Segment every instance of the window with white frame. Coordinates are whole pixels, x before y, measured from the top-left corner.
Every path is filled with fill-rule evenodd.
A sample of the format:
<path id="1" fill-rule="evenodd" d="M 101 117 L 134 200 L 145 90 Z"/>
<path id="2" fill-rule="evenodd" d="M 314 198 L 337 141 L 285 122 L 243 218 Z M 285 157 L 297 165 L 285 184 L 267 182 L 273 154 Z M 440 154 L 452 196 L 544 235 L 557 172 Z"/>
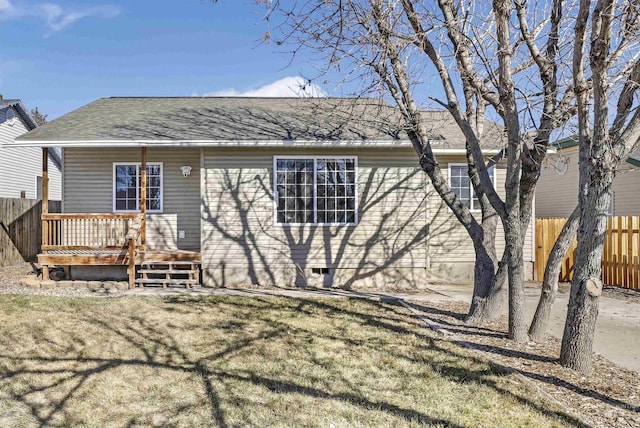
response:
<path id="1" fill-rule="evenodd" d="M 607 215 L 612 216 L 614 215 L 615 211 L 615 193 L 612 188 L 609 190 L 610 198 L 610 202 L 609 207 L 607 211 Z"/>
<path id="2" fill-rule="evenodd" d="M 481 207 L 478 198 L 477 198 L 468 174 L 468 164 L 449 164 L 449 185 L 452 190 L 457 196 L 461 202 L 473 211 L 481 210 Z M 495 169 L 493 166 L 488 169 L 489 176 L 495 187 Z"/>
<path id="3" fill-rule="evenodd" d="M 275 170 L 274 179 L 276 211 L 276 223 L 281 224 L 355 224 L 357 220 L 357 196 L 356 177 L 357 161 L 356 157 L 275 157 L 274 162 Z"/>
<path id="4" fill-rule="evenodd" d="M 114 163 L 113 182 L 113 212 L 140 212 L 141 184 L 141 163 Z M 163 208 L 163 167 L 162 163 L 146 163 L 147 177 L 147 197 L 146 208 L 148 212 L 161 212 Z"/>

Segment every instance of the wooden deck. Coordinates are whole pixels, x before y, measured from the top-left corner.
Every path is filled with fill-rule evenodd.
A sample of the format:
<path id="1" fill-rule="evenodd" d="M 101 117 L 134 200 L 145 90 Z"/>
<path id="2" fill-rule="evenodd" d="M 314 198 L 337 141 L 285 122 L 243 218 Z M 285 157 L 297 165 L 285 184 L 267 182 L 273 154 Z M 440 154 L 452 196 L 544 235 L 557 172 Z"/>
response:
<path id="1" fill-rule="evenodd" d="M 201 256 L 199 252 L 176 249 L 163 249 L 157 250 L 147 249 L 145 240 L 146 230 L 146 213 L 110 214 L 54 214 L 42 213 L 43 231 L 42 247 L 37 259 L 43 268 L 43 280 L 48 280 L 49 266 L 64 266 L 67 277 L 71 266 L 127 266 L 130 288 L 147 284 L 183 284 L 189 287 L 199 282 Z M 157 275 L 158 270 L 167 275 Z M 180 267 L 187 266 L 188 272 Z M 188 278 L 184 278 L 184 273 L 188 273 Z M 176 270 L 174 265 L 180 265 Z"/>
<path id="2" fill-rule="evenodd" d="M 65 273 L 69 277 L 70 266 L 95 265 L 114 265 L 127 266 L 130 288 L 150 282 L 155 282 L 155 278 L 148 277 L 149 271 L 154 272 L 158 269 L 147 269 L 155 264 L 164 264 L 166 275 L 165 282 L 172 282 L 173 264 L 190 265 L 188 282 L 184 284 L 188 286 L 196 282 L 195 272 L 199 272 L 201 257 L 200 253 L 189 251 L 168 249 L 159 251 L 147 251 L 146 244 L 147 174 L 146 167 L 147 147 L 141 147 L 140 158 L 140 198 L 139 202 L 140 212 L 136 213 L 77 213 L 49 214 L 48 209 L 48 147 L 42 147 L 42 232 L 41 253 L 37 258 L 42 267 L 42 280 L 49 280 L 49 267 L 59 265 L 65 266 Z M 142 278 L 136 278 L 137 274 L 142 274 Z"/>
<path id="3" fill-rule="evenodd" d="M 51 250 L 44 254 L 38 254 L 38 262 L 43 265 L 129 265 L 128 249 L 124 248 L 120 250 L 105 249 L 93 250 L 77 249 L 59 250 Z M 144 262 L 155 262 L 186 261 L 198 263 L 201 262 L 201 253 L 193 251 L 174 249 L 168 249 L 166 250 L 148 250 L 144 253 L 139 253 L 135 255 L 135 265 L 140 265 Z"/>

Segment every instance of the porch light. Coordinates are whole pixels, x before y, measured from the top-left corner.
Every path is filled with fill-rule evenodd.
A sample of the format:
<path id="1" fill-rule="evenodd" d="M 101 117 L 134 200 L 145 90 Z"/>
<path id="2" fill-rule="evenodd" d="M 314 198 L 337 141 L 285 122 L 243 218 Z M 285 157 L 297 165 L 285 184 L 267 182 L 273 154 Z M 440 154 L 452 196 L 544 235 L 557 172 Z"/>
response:
<path id="1" fill-rule="evenodd" d="M 180 171 L 181 170 L 183 175 L 185 178 L 189 176 L 191 172 L 192 168 L 193 167 L 186 165 L 184 165 L 180 167 Z"/>

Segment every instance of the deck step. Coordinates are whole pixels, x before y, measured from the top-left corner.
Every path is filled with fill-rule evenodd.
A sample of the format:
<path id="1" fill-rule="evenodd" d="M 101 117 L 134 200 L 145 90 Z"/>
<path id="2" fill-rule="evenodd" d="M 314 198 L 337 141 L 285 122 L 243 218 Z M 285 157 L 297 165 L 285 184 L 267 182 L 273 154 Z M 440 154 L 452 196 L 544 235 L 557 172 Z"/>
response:
<path id="1" fill-rule="evenodd" d="M 176 265 L 174 266 L 183 265 L 200 265 L 202 261 L 186 261 L 183 260 L 179 261 L 142 261 L 139 266 L 148 266 L 153 265 L 157 266 L 170 265 Z"/>
<path id="2" fill-rule="evenodd" d="M 165 284 L 170 285 L 168 284 L 177 285 L 199 285 L 199 280 L 195 279 L 172 279 L 156 278 L 154 279 L 150 278 L 148 279 L 139 278 L 135 279 L 135 284 L 156 284 L 161 285 Z"/>
<path id="3" fill-rule="evenodd" d="M 139 269 L 136 273 L 143 274 L 198 274 L 200 270 L 196 269 L 143 269 Z"/>

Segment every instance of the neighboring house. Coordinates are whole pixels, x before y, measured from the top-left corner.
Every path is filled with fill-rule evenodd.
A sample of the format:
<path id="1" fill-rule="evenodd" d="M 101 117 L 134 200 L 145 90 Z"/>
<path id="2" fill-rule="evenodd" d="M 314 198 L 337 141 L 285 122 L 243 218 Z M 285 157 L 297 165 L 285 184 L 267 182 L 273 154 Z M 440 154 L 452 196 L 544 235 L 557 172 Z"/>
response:
<path id="1" fill-rule="evenodd" d="M 579 151 L 577 138 L 570 137 L 559 141 L 554 144 L 557 150 L 556 154 L 549 154 L 541 172 L 536 192 L 536 214 L 537 218 L 561 217 L 568 217 L 577 205 L 578 199 L 579 163 L 578 159 Z M 612 203 L 610 207 L 610 215 L 623 216 L 640 216 L 640 198 L 638 197 L 640 188 L 640 148 L 619 165 L 612 187 Z"/>
<path id="2" fill-rule="evenodd" d="M 0 197 L 7 198 L 15 198 L 40 199 L 42 187 L 42 150 L 34 147 L 11 147 L 15 138 L 38 127 L 19 100 L 13 100 L 0 100 Z M 62 196 L 61 185 L 61 159 L 55 150 L 49 150 L 49 199 L 56 200 L 61 200 Z"/>
<path id="3" fill-rule="evenodd" d="M 146 236 L 135 245 L 138 282 L 150 270 L 139 267 L 154 264 L 164 257 L 202 263 L 202 279 L 205 286 L 225 286 L 258 284 L 339 286 L 366 285 L 381 287 L 392 285 L 416 286 L 434 276 L 470 280 L 473 276 L 474 249 L 466 233 L 432 189 L 403 130 L 396 109 L 373 99 L 306 99 L 181 97 L 100 99 L 51 122 L 19 138 L 16 144 L 29 147 L 63 147 L 64 178 L 63 214 L 72 217 L 71 213 L 108 213 L 104 221 L 117 222 L 141 209 L 141 181 L 147 180 Z M 454 189 L 471 207 L 476 208 L 466 171 L 464 137 L 447 112 L 423 112 L 433 137 L 433 148 Z M 488 158 L 500 152 L 504 145 L 502 129 L 488 122 L 483 151 Z M 41 257 L 43 264 L 72 264 L 80 259 L 54 251 Z M 525 258 L 529 278 L 533 272 L 533 227 L 526 236 Z M 498 191 L 504 194 L 505 167 L 500 162 L 492 171 Z M 90 257 L 94 264 L 127 264 L 122 257 Z M 498 227 L 498 252 L 503 248 L 502 228 Z M 71 276 L 90 275 L 79 268 L 72 268 Z M 99 232 L 105 249 L 112 238 Z M 146 164 L 147 178 L 142 177 L 142 161 Z"/>

